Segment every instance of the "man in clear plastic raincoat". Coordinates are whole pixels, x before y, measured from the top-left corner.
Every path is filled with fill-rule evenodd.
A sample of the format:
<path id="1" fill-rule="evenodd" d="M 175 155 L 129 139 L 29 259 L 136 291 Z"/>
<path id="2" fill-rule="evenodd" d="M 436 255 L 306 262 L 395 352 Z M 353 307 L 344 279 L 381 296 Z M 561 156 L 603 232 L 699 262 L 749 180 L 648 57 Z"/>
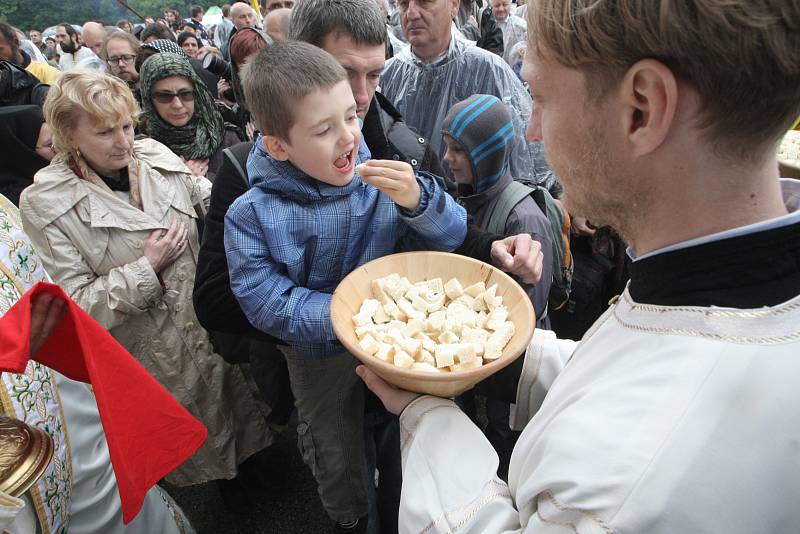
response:
<path id="1" fill-rule="evenodd" d="M 458 11 L 459 0 L 398 0 L 401 24 L 410 46 L 393 57 L 387 64 L 381 79 L 381 89 L 406 119 L 407 124 L 429 139 L 433 149 L 442 160 L 444 148 L 441 138 L 441 125 L 447 112 L 453 104 L 478 93 L 498 96 L 512 111 L 512 118 L 507 134 L 492 140 L 501 150 L 508 141 L 513 143 L 510 161 L 511 174 L 515 179 L 551 187 L 556 179 L 545 161 L 543 146 L 538 142 L 526 142 L 524 134 L 527 121 L 532 109 L 532 101 L 526 90 L 513 71 L 501 58 L 454 36 L 451 29 L 452 19 Z"/>

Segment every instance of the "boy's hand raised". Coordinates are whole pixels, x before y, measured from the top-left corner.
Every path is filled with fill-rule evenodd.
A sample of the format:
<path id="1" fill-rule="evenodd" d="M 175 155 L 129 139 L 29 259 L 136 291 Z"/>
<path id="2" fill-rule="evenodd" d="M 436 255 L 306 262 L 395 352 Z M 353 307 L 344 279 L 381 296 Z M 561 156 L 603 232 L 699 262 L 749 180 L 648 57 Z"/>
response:
<path id="1" fill-rule="evenodd" d="M 416 210 L 419 205 L 421 192 L 413 168 L 407 162 L 388 160 L 370 160 L 356 167 L 357 171 L 365 182 L 374 186 L 386 194 L 397 204 L 411 211 Z"/>

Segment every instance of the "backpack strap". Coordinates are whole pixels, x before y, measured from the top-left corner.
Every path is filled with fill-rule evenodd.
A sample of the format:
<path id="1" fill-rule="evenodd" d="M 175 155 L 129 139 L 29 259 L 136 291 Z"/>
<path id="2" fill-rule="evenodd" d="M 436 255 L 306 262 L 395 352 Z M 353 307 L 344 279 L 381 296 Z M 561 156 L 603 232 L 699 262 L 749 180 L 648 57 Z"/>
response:
<path id="1" fill-rule="evenodd" d="M 571 219 L 568 212 L 563 207 L 560 201 L 552 196 L 547 189 L 539 187 L 534 192 L 532 196 L 539 207 L 548 218 L 550 222 L 556 247 L 557 255 L 562 258 L 561 265 L 567 269 L 571 274 L 573 267 L 573 262 L 569 245 L 570 241 Z"/>
<path id="2" fill-rule="evenodd" d="M 491 233 L 505 236 L 505 228 L 508 218 L 516 205 L 533 193 L 534 189 L 516 181 L 512 181 L 502 192 L 490 216 L 486 231 Z"/>
<path id="3" fill-rule="evenodd" d="M 237 171 L 248 189 L 250 186 L 248 177 L 246 172 L 247 160 L 249 154 L 253 146 L 254 142 L 243 142 L 223 150 L 223 153 L 228 159 Z"/>

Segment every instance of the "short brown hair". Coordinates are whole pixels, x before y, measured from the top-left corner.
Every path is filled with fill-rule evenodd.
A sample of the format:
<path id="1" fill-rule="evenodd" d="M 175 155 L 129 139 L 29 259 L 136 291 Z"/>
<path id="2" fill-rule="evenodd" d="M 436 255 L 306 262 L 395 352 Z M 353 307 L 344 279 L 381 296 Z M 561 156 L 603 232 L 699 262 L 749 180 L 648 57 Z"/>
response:
<path id="1" fill-rule="evenodd" d="M 122 30 L 117 30 L 110 32 L 103 42 L 100 53 L 100 58 L 106 61 L 108 60 L 107 49 L 108 43 L 112 40 L 126 40 L 131 47 L 132 54 L 136 54 L 140 44 L 138 40 L 131 34 Z"/>
<path id="2" fill-rule="evenodd" d="M 327 89 L 347 79 L 346 71 L 330 54 L 321 49 L 307 43 L 292 41 L 276 43 L 260 51 L 246 62 L 242 70 L 242 82 L 246 101 L 261 131 L 287 141 L 288 133 L 295 121 L 295 107 L 298 101 L 317 89 Z"/>
<path id="3" fill-rule="evenodd" d="M 748 158 L 777 142 L 800 113 L 800 0 L 538 0 L 528 5 L 528 32 L 531 44 L 540 56 L 584 72 L 592 96 L 600 97 L 613 88 L 632 65 L 642 59 L 654 59 L 662 62 L 680 79 L 691 84 L 700 95 L 704 109 L 698 125 L 706 131 L 711 142 L 722 154 L 741 160 L 743 155 Z"/>
<path id="4" fill-rule="evenodd" d="M 139 109 L 131 91 L 124 82 L 112 76 L 93 69 L 72 69 L 59 75 L 49 90 L 43 109 L 45 118 L 53 133 L 53 143 L 58 153 L 70 153 L 73 149 L 69 136 L 83 113 L 87 114 L 92 125 L 116 124 L 130 119 L 135 125 L 138 118 Z"/>

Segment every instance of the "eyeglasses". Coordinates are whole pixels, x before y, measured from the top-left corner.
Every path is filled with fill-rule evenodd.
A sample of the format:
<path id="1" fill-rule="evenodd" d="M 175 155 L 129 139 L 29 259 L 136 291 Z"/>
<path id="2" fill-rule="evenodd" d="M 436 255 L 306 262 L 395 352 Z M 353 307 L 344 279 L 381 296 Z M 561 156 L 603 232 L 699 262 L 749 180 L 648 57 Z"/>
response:
<path id="1" fill-rule="evenodd" d="M 183 102 L 190 102 L 194 100 L 195 94 L 193 90 L 182 90 L 176 93 L 170 92 L 156 92 L 152 93 L 152 99 L 161 104 L 170 104 L 176 96 Z"/>
<path id="2" fill-rule="evenodd" d="M 131 63 L 135 60 L 136 56 L 131 54 L 125 54 L 118 56 L 113 56 L 108 58 L 107 61 L 110 64 L 118 64 L 123 61 L 126 63 Z"/>

